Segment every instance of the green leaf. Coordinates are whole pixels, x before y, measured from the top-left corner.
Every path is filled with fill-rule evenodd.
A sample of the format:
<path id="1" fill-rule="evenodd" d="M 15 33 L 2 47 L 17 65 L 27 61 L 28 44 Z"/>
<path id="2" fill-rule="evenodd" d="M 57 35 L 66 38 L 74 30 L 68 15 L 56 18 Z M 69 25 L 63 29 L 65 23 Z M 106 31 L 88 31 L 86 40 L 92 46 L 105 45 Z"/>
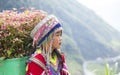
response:
<path id="1" fill-rule="evenodd" d="M 8 57 L 11 55 L 12 51 L 13 50 L 7 50 Z"/>
<path id="2" fill-rule="evenodd" d="M 105 65 L 106 75 L 110 75 L 109 72 L 109 64 L 107 62 Z"/>

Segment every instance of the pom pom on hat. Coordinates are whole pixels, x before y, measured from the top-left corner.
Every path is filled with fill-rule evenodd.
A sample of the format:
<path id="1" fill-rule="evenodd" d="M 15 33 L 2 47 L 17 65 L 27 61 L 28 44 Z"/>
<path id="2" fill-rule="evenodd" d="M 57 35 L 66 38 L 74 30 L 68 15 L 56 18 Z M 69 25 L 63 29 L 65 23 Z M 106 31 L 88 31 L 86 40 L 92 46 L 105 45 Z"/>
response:
<path id="1" fill-rule="evenodd" d="M 56 30 L 54 29 L 61 28 L 62 28 L 57 18 L 53 15 L 50 15 L 46 17 L 37 24 L 32 31 L 30 35 L 33 39 L 33 45 L 40 46 L 45 39 L 53 32 Z"/>

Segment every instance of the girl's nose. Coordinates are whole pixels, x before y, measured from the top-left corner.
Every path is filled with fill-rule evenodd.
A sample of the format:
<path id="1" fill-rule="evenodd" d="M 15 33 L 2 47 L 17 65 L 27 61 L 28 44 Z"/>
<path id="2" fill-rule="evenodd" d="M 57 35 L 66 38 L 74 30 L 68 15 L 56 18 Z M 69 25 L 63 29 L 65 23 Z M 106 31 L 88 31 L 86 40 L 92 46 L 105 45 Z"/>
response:
<path id="1" fill-rule="evenodd" d="M 60 36 L 59 39 L 62 43 L 62 36 Z"/>

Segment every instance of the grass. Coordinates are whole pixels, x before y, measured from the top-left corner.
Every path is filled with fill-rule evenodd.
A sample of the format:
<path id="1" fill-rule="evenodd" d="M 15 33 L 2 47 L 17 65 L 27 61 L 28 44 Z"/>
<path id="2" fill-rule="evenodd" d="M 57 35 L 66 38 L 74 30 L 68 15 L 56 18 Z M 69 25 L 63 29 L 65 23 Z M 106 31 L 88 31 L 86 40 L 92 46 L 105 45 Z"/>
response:
<path id="1" fill-rule="evenodd" d="M 116 63 L 111 65 L 111 64 L 106 63 L 104 64 L 96 63 L 92 63 L 88 64 L 87 69 L 91 70 L 90 71 L 95 73 L 95 75 L 116 75 L 118 70 L 118 63 L 116 61 Z"/>

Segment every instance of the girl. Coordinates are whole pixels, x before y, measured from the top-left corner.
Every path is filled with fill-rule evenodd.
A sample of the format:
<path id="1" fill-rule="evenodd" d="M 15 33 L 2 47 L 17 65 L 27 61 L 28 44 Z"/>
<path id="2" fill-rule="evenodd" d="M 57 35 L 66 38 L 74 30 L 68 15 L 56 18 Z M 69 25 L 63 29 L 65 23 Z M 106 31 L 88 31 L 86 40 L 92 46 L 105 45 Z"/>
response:
<path id="1" fill-rule="evenodd" d="M 53 15 L 50 15 L 46 17 L 37 25 L 36 25 L 32 31 L 30 36 L 33 38 L 33 46 L 36 47 L 36 50 L 34 54 L 33 53 L 29 59 L 29 62 L 27 64 L 27 71 L 26 75 L 70 75 L 67 69 L 67 67 L 65 63 L 65 59 L 63 54 L 60 50 L 60 48 L 62 41 L 62 28 L 57 18 Z"/>

